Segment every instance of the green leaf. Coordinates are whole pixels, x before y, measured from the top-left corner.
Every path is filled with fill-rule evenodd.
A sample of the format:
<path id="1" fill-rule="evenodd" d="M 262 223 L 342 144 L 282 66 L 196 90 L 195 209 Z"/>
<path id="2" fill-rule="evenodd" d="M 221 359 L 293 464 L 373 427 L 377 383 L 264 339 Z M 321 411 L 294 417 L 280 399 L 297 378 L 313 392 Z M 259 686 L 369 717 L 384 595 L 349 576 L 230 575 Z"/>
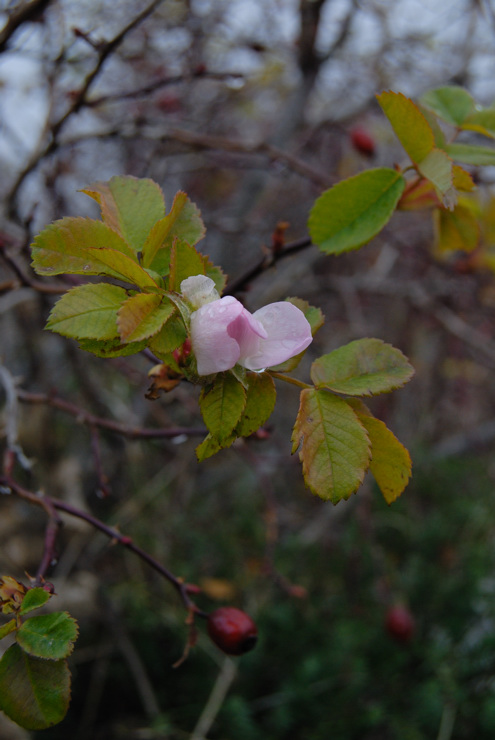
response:
<path id="1" fill-rule="evenodd" d="M 328 388 L 335 392 L 353 396 L 369 396 L 390 391 L 400 387 L 410 380 L 415 372 L 406 357 L 397 349 L 381 340 L 367 338 L 354 341 L 319 358 L 314 362 L 311 368 L 311 377 L 316 387 Z"/>
<path id="2" fill-rule="evenodd" d="M 252 434 L 265 424 L 272 413 L 275 405 L 276 397 L 276 391 L 274 382 L 271 376 L 267 373 L 259 373 L 249 372 L 245 375 L 248 386 L 247 390 L 246 403 L 241 419 L 236 428 L 236 435 L 246 437 Z"/>
<path id="3" fill-rule="evenodd" d="M 17 632 L 17 642 L 23 650 L 33 656 L 46 659 L 57 660 L 68 657 L 72 653 L 74 646 L 74 642 L 78 634 L 77 622 L 66 612 L 58 612 L 50 614 L 35 616 L 25 620 Z"/>
<path id="4" fill-rule="evenodd" d="M 12 619 L 8 622 L 0 627 L 0 639 L 2 639 L 6 636 L 15 631 L 17 627 L 17 623 L 15 618 L 13 619 Z"/>
<path id="5" fill-rule="evenodd" d="M 220 442 L 226 440 L 232 433 L 240 420 L 246 405 L 246 392 L 242 384 L 230 372 L 217 374 L 212 384 L 203 388 L 200 397 L 199 402 L 202 415 L 209 432 Z"/>
<path id="6" fill-rule="evenodd" d="M 205 229 L 200 212 L 196 205 L 192 203 L 184 192 L 180 191 L 175 196 L 170 213 L 155 224 L 148 235 L 142 250 L 143 263 L 144 267 L 151 267 L 162 275 L 166 275 L 169 271 L 170 252 L 175 237 L 193 246 L 205 236 Z"/>
<path id="7" fill-rule="evenodd" d="M 120 277 L 120 273 L 115 271 L 100 261 L 97 249 L 102 248 L 113 250 L 131 260 L 136 260 L 133 252 L 122 238 L 107 226 L 99 221 L 86 218 L 64 218 L 49 225 L 39 234 L 35 238 L 31 246 L 33 259 L 32 266 L 37 273 L 43 275 L 64 273 L 94 275 L 104 274 L 114 277 Z"/>
<path id="8" fill-rule="evenodd" d="M 480 229 L 477 218 L 471 209 L 462 205 L 458 205 L 452 212 L 444 209 L 437 209 L 434 211 L 435 247 L 437 253 L 444 254 L 459 251 L 470 252 L 474 250 L 478 245 L 480 237 Z"/>
<path id="9" fill-rule="evenodd" d="M 400 93 L 387 91 L 377 95 L 378 101 L 406 152 L 414 163 L 419 163 L 433 150 L 435 140 L 434 133 L 425 116 L 414 102 Z"/>
<path id="10" fill-rule="evenodd" d="M 302 462 L 305 482 L 314 494 L 335 504 L 353 494 L 362 482 L 370 461 L 370 444 L 367 433 L 354 412 L 344 400 L 324 390 L 306 389 L 301 392 L 299 411 L 292 435 L 293 453 L 300 447 L 299 456 Z"/>
<path id="11" fill-rule="evenodd" d="M 28 590 L 22 602 L 19 614 L 22 615 L 41 607 L 51 598 L 51 594 L 41 587 L 36 587 Z"/>
<path id="12" fill-rule="evenodd" d="M 462 129 L 467 130 L 472 130 L 491 138 L 495 138 L 495 108 L 488 108 L 476 111 L 465 120 L 462 126 Z"/>
<path id="13" fill-rule="evenodd" d="M 140 341 L 157 333 L 177 309 L 168 299 L 162 299 L 160 295 L 139 293 L 130 297 L 123 303 L 118 312 L 117 323 L 120 337 L 123 343 Z"/>
<path id="14" fill-rule="evenodd" d="M 48 661 L 33 657 L 25 653 L 18 645 L 14 644 L 5 652 L 0 661 L 0 708 L 9 718 L 27 730 L 39 730 L 47 728 L 60 722 L 66 714 L 70 698 L 70 674 L 66 660 Z"/>
<path id="15" fill-rule="evenodd" d="M 436 114 L 440 118 L 450 124 L 456 126 L 460 126 L 463 122 L 474 110 L 475 106 L 474 101 L 470 94 L 464 88 L 457 86 L 444 86 L 427 92 L 421 98 L 421 103 Z"/>
<path id="16" fill-rule="evenodd" d="M 453 160 L 477 166 L 491 165 L 495 165 L 495 149 L 482 146 L 469 145 L 453 143 L 446 146 L 446 152 Z"/>
<path id="17" fill-rule="evenodd" d="M 383 422 L 373 417 L 365 405 L 356 399 L 350 399 L 346 402 L 353 408 L 368 434 L 371 444 L 371 451 L 372 457 L 370 465 L 370 469 L 387 503 L 390 504 L 400 496 L 406 487 L 411 476 L 412 468 L 411 458 L 408 451 L 399 441 Z"/>
<path id="18" fill-rule="evenodd" d="M 134 258 L 130 258 L 112 249 L 104 249 L 89 249 L 88 251 L 99 263 L 103 265 L 105 272 L 102 274 L 108 274 L 133 284 L 144 289 L 146 288 L 158 291 L 159 287 L 155 279 L 136 262 Z"/>
<path id="19" fill-rule="evenodd" d="M 205 266 L 203 256 L 197 252 L 195 248 L 184 241 L 176 238 L 171 249 L 170 264 L 169 289 L 172 291 L 180 292 L 180 285 L 182 281 L 191 276 L 200 275 L 205 275 Z"/>
<path id="20" fill-rule="evenodd" d="M 418 171 L 433 184 L 443 200 L 445 207 L 453 207 L 457 199 L 457 195 L 453 185 L 453 162 L 444 151 L 434 148 L 418 165 Z"/>
<path id="21" fill-rule="evenodd" d="M 165 216 L 165 205 L 162 192 L 158 185 L 150 179 L 139 179 L 128 176 L 117 176 L 112 178 L 107 182 L 97 182 L 82 191 L 98 202 L 100 206 L 103 221 L 126 241 L 135 252 L 141 251 L 151 229 L 156 222 Z"/>
<path id="22" fill-rule="evenodd" d="M 337 184 L 322 194 L 316 201 L 310 213 L 308 227 L 312 240 L 324 253 L 337 254 L 360 247 L 378 234 L 390 219 L 405 187 L 405 181 L 402 175 L 391 169 L 385 168 L 378 168 L 363 172 Z"/>
<path id="23" fill-rule="evenodd" d="M 123 345 L 119 337 L 114 339 L 110 340 L 79 339 L 79 346 L 82 350 L 90 352 L 96 356 L 104 358 L 110 358 L 123 356 L 127 356 L 141 352 L 147 345 L 147 341 L 130 342 Z"/>
<path id="24" fill-rule="evenodd" d="M 149 346 L 151 350 L 157 357 L 162 358 L 183 344 L 187 337 L 187 331 L 183 321 L 179 315 L 172 315 L 165 324 L 149 341 Z"/>
<path id="25" fill-rule="evenodd" d="M 230 447 L 237 438 L 237 434 L 232 434 L 225 438 L 221 441 L 210 434 L 208 434 L 201 444 L 197 446 L 195 452 L 199 463 L 216 454 L 221 450 Z"/>
<path id="26" fill-rule="evenodd" d="M 118 337 L 117 320 L 117 311 L 128 296 L 127 292 L 122 288 L 114 285 L 100 283 L 77 286 L 69 291 L 60 298 L 51 311 L 46 328 L 65 336 L 81 339 L 114 339 Z"/>

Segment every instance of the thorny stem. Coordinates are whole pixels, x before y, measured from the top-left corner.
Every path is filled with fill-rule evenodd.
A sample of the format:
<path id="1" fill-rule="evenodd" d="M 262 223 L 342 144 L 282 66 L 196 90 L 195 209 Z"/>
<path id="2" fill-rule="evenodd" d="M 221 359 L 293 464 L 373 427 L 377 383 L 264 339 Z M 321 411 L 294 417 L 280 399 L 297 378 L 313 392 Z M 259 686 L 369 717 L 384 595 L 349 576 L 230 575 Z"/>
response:
<path id="1" fill-rule="evenodd" d="M 62 511 L 69 515 L 85 521 L 96 529 L 102 532 L 114 542 L 123 546 L 135 554 L 166 579 L 174 586 L 187 610 L 193 614 L 207 619 L 208 615 L 197 607 L 188 594 L 188 587 L 181 578 L 177 577 L 151 555 L 133 542 L 132 538 L 119 532 L 116 528 L 109 526 L 91 514 L 81 510 L 63 501 L 44 495 L 39 495 L 20 486 L 14 479 L 9 476 L 1 475 L 0 480 L 0 487 L 9 490 L 24 500 L 43 508 L 50 514 L 52 524 L 47 527 L 47 533 L 45 541 L 45 553 L 37 575 L 40 580 L 46 570 L 53 557 L 55 530 L 59 528 L 61 521 L 54 511 Z M 46 562 L 49 556 L 50 561 Z"/>

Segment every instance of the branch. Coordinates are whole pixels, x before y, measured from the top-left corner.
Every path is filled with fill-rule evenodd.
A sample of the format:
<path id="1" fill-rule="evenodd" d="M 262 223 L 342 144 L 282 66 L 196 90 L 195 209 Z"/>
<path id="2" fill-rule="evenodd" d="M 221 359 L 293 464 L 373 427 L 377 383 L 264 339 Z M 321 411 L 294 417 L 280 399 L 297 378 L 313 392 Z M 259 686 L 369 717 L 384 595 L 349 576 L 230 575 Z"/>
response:
<path id="1" fill-rule="evenodd" d="M 171 140 L 186 144 L 197 149 L 211 149 L 234 153 L 247 154 L 259 154 L 267 156 L 272 161 L 283 162 L 292 170 L 312 181 L 319 187 L 328 188 L 333 183 L 326 174 L 308 165 L 302 160 L 286 151 L 265 142 L 251 145 L 238 140 L 206 134 L 201 134 L 180 129 L 172 129 L 159 137 L 163 141 Z"/>
<path id="2" fill-rule="evenodd" d="M 17 398 L 23 402 L 33 404 L 44 404 L 60 410 L 76 418 L 79 423 L 84 424 L 92 428 L 101 428 L 130 439 L 147 439 L 172 438 L 184 435 L 189 436 L 200 436 L 206 434 L 206 430 L 202 428 L 175 427 L 151 429 L 153 428 L 131 427 L 109 419 L 98 417 L 72 403 L 53 395 L 38 393 L 32 393 L 18 389 Z"/>
<path id="3" fill-rule="evenodd" d="M 85 101 L 86 107 L 92 108 L 111 101 L 118 101 L 137 98 L 143 96 L 147 96 L 160 89 L 167 86 L 189 81 L 200 78 L 205 79 L 218 80 L 222 81 L 228 79 L 244 79 L 246 74 L 238 72 L 223 73 L 219 72 L 209 72 L 199 69 L 187 74 L 179 75 L 163 78 L 147 85 L 127 92 L 115 93 L 105 95 Z"/>
<path id="4" fill-rule="evenodd" d="M 92 515 L 65 502 L 45 495 L 37 494 L 22 487 L 10 475 L 0 475 L 0 486 L 4 491 L 9 490 L 20 498 L 30 503 L 43 508 L 52 516 L 52 510 L 61 511 L 69 515 L 87 522 L 94 528 L 102 532 L 114 542 L 123 546 L 135 554 L 172 584 L 178 593 L 184 605 L 189 612 L 206 618 L 207 614 L 198 608 L 191 599 L 188 592 L 189 588 L 181 579 L 173 574 L 152 556 L 133 542 L 132 538 L 123 534 L 117 529 L 107 525 Z"/>
<path id="5" fill-rule="evenodd" d="M 123 41 L 127 34 L 143 21 L 161 4 L 164 0 L 152 0 L 154 1 L 129 23 L 110 41 L 97 44 L 98 57 L 94 67 L 86 77 L 80 89 L 73 98 L 71 104 L 66 112 L 50 126 L 50 140 L 34 154 L 19 174 L 6 199 L 10 215 L 15 215 L 15 200 L 19 189 L 26 176 L 32 172 L 43 158 L 54 152 L 58 146 L 58 136 L 68 119 L 86 103 L 86 97 L 90 88 L 98 76 L 106 60 Z"/>
<path id="6" fill-rule="evenodd" d="M 22 4 L 13 10 L 9 16 L 6 24 L 0 32 L 0 53 L 5 51 L 10 38 L 20 25 L 28 21 L 37 21 L 41 15 L 51 2 L 51 0 L 33 0 L 30 2 Z"/>
<path id="7" fill-rule="evenodd" d="M 241 290 L 254 279 L 267 270 L 280 260 L 312 246 L 311 238 L 305 237 L 285 245 L 282 249 L 272 249 L 270 254 L 263 256 L 258 262 L 237 278 L 229 282 L 224 291 L 223 295 L 233 295 Z"/>

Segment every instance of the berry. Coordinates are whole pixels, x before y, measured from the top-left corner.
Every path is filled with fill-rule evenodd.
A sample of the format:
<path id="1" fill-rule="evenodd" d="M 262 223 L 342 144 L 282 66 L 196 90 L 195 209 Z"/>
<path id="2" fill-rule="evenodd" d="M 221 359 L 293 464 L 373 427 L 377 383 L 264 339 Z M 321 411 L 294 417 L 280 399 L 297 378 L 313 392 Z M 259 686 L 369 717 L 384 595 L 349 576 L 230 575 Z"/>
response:
<path id="1" fill-rule="evenodd" d="M 208 616 L 208 633 L 212 641 L 225 653 L 229 655 L 241 655 L 253 649 L 257 641 L 257 627 L 253 620 L 244 612 L 234 607 L 220 607 Z"/>
<path id="2" fill-rule="evenodd" d="M 407 607 L 398 604 L 391 607 L 387 610 L 385 625 L 389 635 L 398 642 L 407 643 L 412 639 L 415 629 L 415 624 L 414 619 Z"/>
<path id="3" fill-rule="evenodd" d="M 351 130 L 350 135 L 351 142 L 355 150 L 367 157 L 372 157 L 375 153 L 375 142 L 372 136 L 362 127 L 357 127 Z"/>

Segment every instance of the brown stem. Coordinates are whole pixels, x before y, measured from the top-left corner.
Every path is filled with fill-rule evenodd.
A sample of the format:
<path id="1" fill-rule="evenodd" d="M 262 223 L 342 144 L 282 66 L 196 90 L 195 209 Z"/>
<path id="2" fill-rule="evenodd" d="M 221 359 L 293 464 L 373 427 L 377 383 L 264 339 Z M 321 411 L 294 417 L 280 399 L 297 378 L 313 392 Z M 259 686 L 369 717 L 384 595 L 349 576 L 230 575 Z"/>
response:
<path id="1" fill-rule="evenodd" d="M 58 409 L 76 418 L 78 422 L 93 428 L 100 428 L 130 439 L 143 439 L 174 438 L 182 435 L 191 436 L 203 436 L 207 431 L 203 428 L 174 427 L 153 429 L 149 428 L 131 427 L 109 419 L 98 417 L 75 405 L 56 396 L 40 393 L 32 393 L 18 389 L 17 396 L 21 402 L 33 404 L 45 404 Z"/>
<path id="2" fill-rule="evenodd" d="M 55 510 L 64 512 L 69 515 L 85 521 L 94 528 L 102 532 L 114 542 L 118 543 L 134 553 L 172 584 L 178 593 L 184 605 L 188 611 L 202 617 L 206 618 L 207 614 L 198 608 L 189 596 L 187 584 L 173 574 L 152 556 L 133 542 L 132 538 L 109 526 L 91 514 L 76 508 L 72 505 L 52 497 L 38 495 L 20 486 L 12 477 L 1 475 L 0 480 L 0 487 L 7 489 L 21 498 L 35 505 L 40 506 L 49 512 Z M 49 548 L 45 547 L 45 553 L 42 564 Z M 50 529 L 50 542 L 53 533 Z M 52 519 L 53 524 L 57 521 Z"/>

